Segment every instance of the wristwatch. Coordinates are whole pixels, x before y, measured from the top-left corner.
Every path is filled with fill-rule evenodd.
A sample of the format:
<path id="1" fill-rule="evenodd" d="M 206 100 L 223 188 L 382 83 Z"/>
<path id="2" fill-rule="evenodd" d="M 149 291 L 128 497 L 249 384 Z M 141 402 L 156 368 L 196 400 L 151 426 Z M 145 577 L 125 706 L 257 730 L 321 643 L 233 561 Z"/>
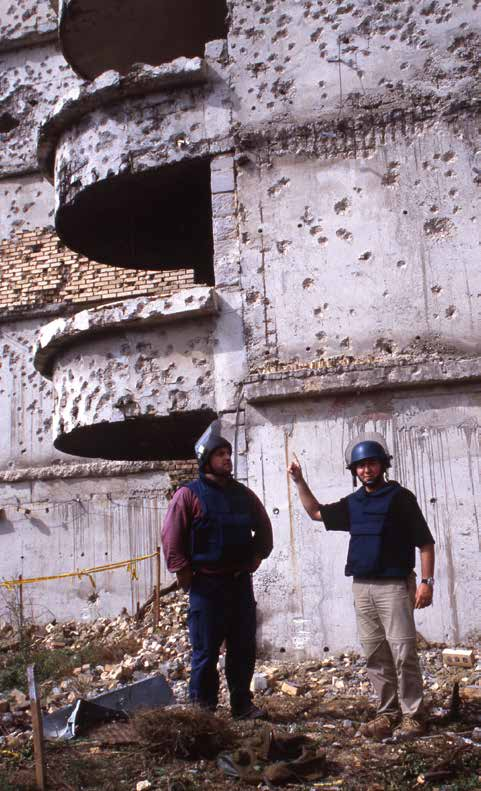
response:
<path id="1" fill-rule="evenodd" d="M 426 584 L 430 586 L 432 589 L 434 586 L 434 581 L 435 583 L 434 577 L 427 577 L 429 578 L 425 578 L 421 579 L 421 584 Z"/>

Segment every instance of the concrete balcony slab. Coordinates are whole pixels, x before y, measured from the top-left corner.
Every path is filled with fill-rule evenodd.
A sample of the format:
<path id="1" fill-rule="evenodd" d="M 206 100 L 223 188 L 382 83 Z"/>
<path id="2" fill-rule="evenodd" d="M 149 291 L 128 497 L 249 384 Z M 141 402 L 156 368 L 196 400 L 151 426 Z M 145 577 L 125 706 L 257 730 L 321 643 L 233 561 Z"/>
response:
<path id="1" fill-rule="evenodd" d="M 215 292 L 209 288 L 192 288 L 163 299 L 148 300 L 141 298 L 83 311 L 70 318 L 54 320 L 41 331 L 34 362 L 37 369 L 54 382 L 54 409 L 53 428 L 55 448 L 66 453 L 93 458 L 136 461 L 192 458 L 194 441 L 216 415 L 213 354 L 214 334 L 218 305 Z"/>
<path id="2" fill-rule="evenodd" d="M 182 59 L 160 67 L 137 66 L 126 78 L 114 72 L 105 73 L 91 85 L 85 84 L 64 98 L 40 129 L 38 149 L 40 166 L 49 177 L 55 179 L 56 201 L 55 222 L 57 233 L 68 247 L 98 262 L 121 267 L 158 270 L 185 269 L 187 260 L 195 270 L 197 282 L 213 284 L 212 263 L 213 254 L 210 158 L 231 149 L 228 84 L 220 72 L 224 67 L 196 58 L 192 60 Z"/>

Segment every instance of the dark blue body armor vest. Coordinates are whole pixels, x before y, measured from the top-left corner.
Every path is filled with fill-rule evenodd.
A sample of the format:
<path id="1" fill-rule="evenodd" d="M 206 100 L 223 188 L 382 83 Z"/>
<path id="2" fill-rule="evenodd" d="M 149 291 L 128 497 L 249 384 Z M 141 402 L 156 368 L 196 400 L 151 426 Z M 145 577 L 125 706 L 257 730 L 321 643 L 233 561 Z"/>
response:
<path id="1" fill-rule="evenodd" d="M 193 521 L 191 533 L 191 542 L 192 564 L 194 568 L 205 567 L 215 567 L 231 565 L 241 565 L 253 559 L 254 541 L 252 529 L 254 522 L 251 502 L 243 484 L 233 481 L 224 489 L 209 482 L 202 476 L 187 485 L 200 502 L 202 510 L 202 517 Z"/>
<path id="2" fill-rule="evenodd" d="M 363 488 L 347 496 L 350 519 L 350 531 L 351 535 L 345 572 L 346 576 L 365 577 L 400 577 L 407 576 L 412 568 L 406 568 L 405 562 L 407 558 L 399 558 L 400 563 L 399 567 L 383 568 L 382 561 L 383 536 L 386 526 L 386 519 L 393 497 L 401 488 L 398 483 L 393 482 L 374 492 L 367 494 Z"/>

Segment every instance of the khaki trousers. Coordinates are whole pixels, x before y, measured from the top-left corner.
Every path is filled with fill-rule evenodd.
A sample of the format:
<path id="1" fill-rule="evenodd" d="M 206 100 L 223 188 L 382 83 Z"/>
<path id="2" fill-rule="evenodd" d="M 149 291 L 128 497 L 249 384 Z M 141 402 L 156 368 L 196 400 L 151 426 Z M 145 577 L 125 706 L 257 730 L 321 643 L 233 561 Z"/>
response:
<path id="1" fill-rule="evenodd" d="M 367 661 L 367 674 L 379 698 L 378 713 L 397 714 L 400 708 L 403 715 L 417 716 L 422 714 L 423 686 L 416 646 L 416 633 L 413 610 L 416 587 L 416 578 L 413 572 L 406 580 L 389 579 L 357 580 L 353 581 L 353 593 L 359 636 Z"/>

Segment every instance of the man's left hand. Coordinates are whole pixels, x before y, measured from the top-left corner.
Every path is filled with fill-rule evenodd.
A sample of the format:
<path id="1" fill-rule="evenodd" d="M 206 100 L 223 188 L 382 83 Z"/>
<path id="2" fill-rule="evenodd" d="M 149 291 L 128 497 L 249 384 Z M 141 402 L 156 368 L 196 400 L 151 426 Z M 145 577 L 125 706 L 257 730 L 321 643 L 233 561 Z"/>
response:
<path id="1" fill-rule="evenodd" d="M 432 604 L 433 594 L 433 590 L 431 586 L 425 583 L 421 583 L 417 588 L 416 592 L 415 603 L 415 609 L 421 609 L 426 607 Z"/>

